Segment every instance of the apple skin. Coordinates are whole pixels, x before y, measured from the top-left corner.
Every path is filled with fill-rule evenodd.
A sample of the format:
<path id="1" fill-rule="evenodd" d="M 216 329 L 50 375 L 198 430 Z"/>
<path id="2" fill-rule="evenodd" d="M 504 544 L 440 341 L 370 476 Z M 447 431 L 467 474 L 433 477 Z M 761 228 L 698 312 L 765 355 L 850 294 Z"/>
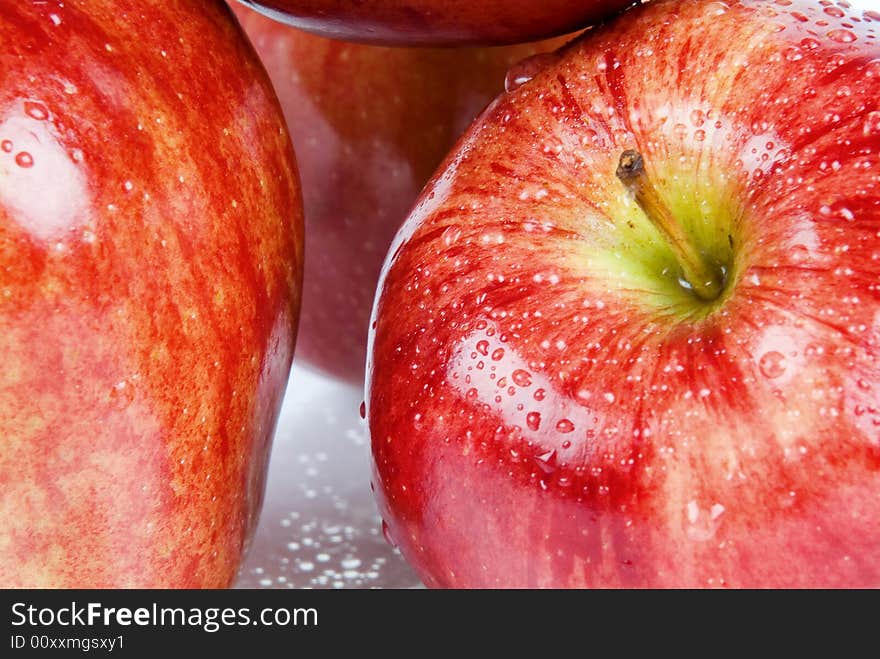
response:
<path id="1" fill-rule="evenodd" d="M 389 536 L 430 587 L 880 587 L 880 39 L 880 15 L 807 0 L 700 2 L 660 0 L 635 9 L 576 42 L 559 61 L 492 105 L 470 129 L 423 194 L 392 246 L 377 296 L 368 368 L 368 408 L 377 495 Z M 614 174 L 625 149 L 639 149 L 661 195 L 708 249 L 729 249 L 731 271 L 724 295 L 712 304 L 701 303 L 670 277 L 668 250 Z"/>
<path id="2" fill-rule="evenodd" d="M 636 0 L 546 0 L 542 3 L 530 0 L 368 0 L 240 0 L 245 4 L 279 21 L 334 39 L 395 46 L 498 45 L 527 42 L 565 34 L 595 23 L 632 4 Z"/>
<path id="3" fill-rule="evenodd" d="M 109 1 L 59 4 L 0 1 L 0 355 L 0 584 L 4 587 L 224 587 L 230 585 L 259 513 L 270 444 L 291 361 L 301 293 L 302 212 L 294 155 L 278 102 L 262 66 L 223 2 Z"/>
<path id="4" fill-rule="evenodd" d="M 302 184 L 308 244 L 304 283 L 302 320 L 297 342 L 297 359 L 321 371 L 362 386 L 370 315 L 381 266 L 394 235 L 431 175 L 472 120 L 505 88 L 505 73 L 542 64 L 566 37 L 525 45 L 485 49 L 435 49 L 389 48 L 348 43 L 318 37 L 271 20 L 236 3 L 230 3 L 268 71 L 278 93 L 296 149 Z"/>

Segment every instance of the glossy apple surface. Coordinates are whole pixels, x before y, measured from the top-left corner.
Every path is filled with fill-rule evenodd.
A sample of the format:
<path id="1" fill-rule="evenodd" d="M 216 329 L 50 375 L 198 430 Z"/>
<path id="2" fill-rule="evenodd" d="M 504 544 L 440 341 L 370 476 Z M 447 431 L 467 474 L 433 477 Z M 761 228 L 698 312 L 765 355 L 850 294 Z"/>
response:
<path id="1" fill-rule="evenodd" d="M 880 14 L 853 9 L 845 3 L 669 0 L 648 3 L 578 41 L 560 61 L 493 105 L 476 123 L 425 192 L 392 247 L 377 299 L 367 397 L 377 491 L 389 534 L 430 586 L 681 587 L 880 586 L 880 104 Z M 719 297 L 699 299 L 670 244 L 615 172 L 628 149 L 641 153 L 652 190 L 724 283 Z"/>
<path id="2" fill-rule="evenodd" d="M 425 184 L 460 135 L 483 108 L 503 90 L 508 69 L 518 71 L 542 64 L 545 53 L 516 67 L 521 60 L 564 44 L 564 38 L 527 45 L 487 49 L 425 49 L 373 47 L 325 39 L 286 26 L 233 3 L 235 11 L 270 74 L 280 98 L 296 149 L 302 182 L 308 243 L 305 271 L 302 319 L 297 344 L 297 357 L 322 371 L 359 384 L 363 381 L 369 318 L 382 261 L 394 236 Z"/>
<path id="3" fill-rule="evenodd" d="M 259 511 L 268 451 L 291 360 L 299 305 L 302 252 L 301 206 L 294 157 L 282 115 L 266 74 L 224 3 L 132 2 L 45 3 L 1 0 L 0 9 L 0 447 L 0 585 L 7 587 L 212 587 L 229 586 Z"/>
<path id="4" fill-rule="evenodd" d="M 276 20 L 331 38 L 384 45 L 434 46 L 455 44 L 488 45 L 519 43 L 555 36 L 586 27 L 632 4 L 634 0 L 545 0 L 539 3 L 532 0 L 361 0 L 240 0 L 244 4 L 255 8 Z"/>

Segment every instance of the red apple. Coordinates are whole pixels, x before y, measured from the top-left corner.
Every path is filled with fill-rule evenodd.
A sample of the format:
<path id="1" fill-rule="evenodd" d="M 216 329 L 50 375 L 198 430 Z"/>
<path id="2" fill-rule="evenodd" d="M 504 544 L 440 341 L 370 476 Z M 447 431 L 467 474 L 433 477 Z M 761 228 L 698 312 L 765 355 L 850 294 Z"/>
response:
<path id="1" fill-rule="evenodd" d="M 299 304 L 302 251 L 301 205 L 293 152 L 278 103 L 258 59 L 223 2 L 93 1 L 85 3 L 2 0 L 0 8 L 0 429 L 0 584 L 5 587 L 213 587 L 230 585 L 260 508 L 268 451 L 291 360 Z"/>
<path id="2" fill-rule="evenodd" d="M 470 130 L 427 189 L 391 249 L 374 314 L 368 401 L 377 490 L 389 533 L 428 585 L 460 587 L 802 587 L 880 586 L 880 65 L 880 14 L 810 0 L 701 2 L 662 0 L 635 9 L 569 47 L 559 61 L 495 103 Z"/>
<path id="3" fill-rule="evenodd" d="M 276 20 L 332 38 L 387 45 L 436 45 L 461 44 L 484 45 L 517 43 L 559 35 L 589 25 L 618 11 L 638 0 L 546 0 L 539 2 L 532 0 L 396 0 L 392 2 L 385 0 L 240 0 L 244 4 L 255 8 Z"/>
<path id="4" fill-rule="evenodd" d="M 505 72 L 520 60 L 563 44 L 564 39 L 493 49 L 396 49 L 352 44 L 321 38 L 286 26 L 233 3 L 236 12 L 267 68 L 281 100 L 296 148 L 301 175 L 309 247 L 305 267 L 303 314 L 297 345 L 297 357 L 325 372 L 362 384 L 363 380 L 369 318 L 382 261 L 394 235 L 428 179 L 469 123 L 504 88 Z M 513 74 L 541 65 L 551 55 L 541 55 L 515 68 Z"/>

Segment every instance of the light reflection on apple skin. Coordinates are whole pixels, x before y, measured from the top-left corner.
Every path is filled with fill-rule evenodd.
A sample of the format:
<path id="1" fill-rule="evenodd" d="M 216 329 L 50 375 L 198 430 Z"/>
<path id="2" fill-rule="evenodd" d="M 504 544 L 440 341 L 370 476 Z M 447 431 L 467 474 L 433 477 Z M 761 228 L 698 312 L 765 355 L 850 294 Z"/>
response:
<path id="1" fill-rule="evenodd" d="M 510 436 L 510 450 L 513 455 L 526 443 L 539 461 L 550 466 L 589 460 L 596 429 L 600 424 L 596 416 L 597 412 L 588 405 L 594 394 L 582 389 L 575 401 L 558 391 L 554 382 L 542 372 L 542 364 L 527 362 L 509 342 L 509 338 L 490 321 L 477 322 L 475 330 L 463 338 L 449 361 L 447 379 L 451 387 L 459 392 L 467 405 L 482 404 L 486 413 L 499 417 L 504 429 Z M 597 401 L 606 396 L 613 402 L 613 395 L 596 392 L 595 397 Z"/>
<path id="2" fill-rule="evenodd" d="M 403 553 L 430 586 L 876 586 L 880 583 L 879 422 L 876 412 L 880 382 L 877 242 L 880 135 L 869 100 L 880 97 L 879 17 L 867 16 L 851 28 L 813 3 L 794 0 L 792 7 L 758 2 L 653 2 L 571 49 L 562 61 L 496 103 L 447 161 L 455 170 L 435 202 L 430 184 L 387 261 L 376 305 L 367 401 L 380 509 Z M 638 145 L 668 200 L 685 196 L 701 221 L 731 213 L 730 236 L 738 260 L 729 296 L 706 318 L 682 316 L 644 272 L 658 264 L 644 258 L 650 239 L 631 249 L 626 240 L 643 235 L 613 172 L 622 151 Z M 559 402 L 550 419 L 575 416 L 579 407 L 595 411 L 595 437 L 568 433 L 583 451 L 549 466 L 540 460 L 563 439 L 553 423 L 528 428 L 526 396 L 505 396 L 496 381 L 522 367 Z M 709 35 L 699 45 L 684 37 L 697 29 Z M 676 27 L 665 20 L 671 12 L 690 18 Z M 580 390 L 592 393 L 585 406 L 577 402 Z M 704 75 L 710 59 L 716 75 Z"/>
<path id="3" fill-rule="evenodd" d="M 0 202 L 8 210 L 12 219 L 38 240 L 45 241 L 65 236 L 69 230 L 88 223 L 91 201 L 86 184 L 86 176 L 76 158 L 82 154 L 67 150 L 59 141 L 48 105 L 29 98 L 7 108 L 0 123 Z"/>

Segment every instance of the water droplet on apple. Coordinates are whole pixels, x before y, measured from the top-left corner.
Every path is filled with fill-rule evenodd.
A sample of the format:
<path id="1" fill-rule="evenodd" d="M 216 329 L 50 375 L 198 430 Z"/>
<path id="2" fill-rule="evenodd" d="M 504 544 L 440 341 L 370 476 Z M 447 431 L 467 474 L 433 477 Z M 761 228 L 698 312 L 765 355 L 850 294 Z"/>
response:
<path id="1" fill-rule="evenodd" d="M 516 369 L 513 373 L 511 377 L 514 383 L 518 386 L 523 387 L 527 387 L 531 385 L 531 377 L 530 373 L 526 371 L 521 369 Z"/>
<path id="2" fill-rule="evenodd" d="M 492 352 L 491 359 L 494 361 L 500 361 L 504 356 L 505 352 L 503 348 L 498 348 Z"/>
<path id="3" fill-rule="evenodd" d="M 573 432 L 575 428 L 574 424 L 568 419 L 563 418 L 556 425 L 556 430 L 561 433 L 566 434 Z"/>
<path id="4" fill-rule="evenodd" d="M 391 532 L 389 525 L 383 520 L 382 523 L 382 532 L 385 539 L 388 544 L 393 548 L 397 549 L 397 544 Z"/>
<path id="5" fill-rule="evenodd" d="M 442 240 L 447 247 L 451 246 L 461 237 L 462 233 L 458 227 L 452 226 L 448 226 L 444 231 L 442 235 Z"/>
<path id="6" fill-rule="evenodd" d="M 548 66 L 558 58 L 552 53 L 540 53 L 524 59 L 510 68 L 505 78 L 505 91 L 509 93 L 514 91 L 526 84 Z"/>
<path id="7" fill-rule="evenodd" d="M 12 141 L 7 139 L 0 142 L 0 148 L 3 152 L 7 153 L 11 153 L 13 149 L 13 145 Z"/>
<path id="8" fill-rule="evenodd" d="M 807 260 L 810 256 L 810 250 L 806 245 L 798 244 L 791 247 L 789 251 L 791 260 L 794 263 L 799 263 Z"/>
<path id="9" fill-rule="evenodd" d="M 849 30 L 843 29 L 835 29 L 827 33 L 828 38 L 839 43 L 850 43 L 857 40 L 856 34 Z"/>
<path id="10" fill-rule="evenodd" d="M 32 156 L 29 152 L 23 151 L 18 153 L 15 157 L 15 161 L 18 166 L 22 168 L 30 168 L 34 165 L 34 161 Z"/>
<path id="11" fill-rule="evenodd" d="M 529 429 L 533 431 L 538 431 L 540 427 L 541 420 L 541 416 L 539 412 L 530 412 L 526 418 L 526 422 Z"/>
<path id="12" fill-rule="evenodd" d="M 475 388 L 470 388 L 466 393 L 466 398 L 470 400 L 473 400 L 477 398 L 478 394 L 478 390 Z"/>
<path id="13" fill-rule="evenodd" d="M 557 469 L 556 460 L 556 450 L 551 450 L 535 457 L 536 461 L 543 471 L 548 474 L 553 473 Z"/>
<path id="14" fill-rule="evenodd" d="M 787 48 L 783 51 L 783 55 L 786 60 L 791 62 L 795 62 L 803 59 L 803 55 L 800 48 L 794 45 Z"/>
<path id="15" fill-rule="evenodd" d="M 699 129 L 695 131 L 694 136 L 695 141 L 699 142 L 703 142 L 706 138 L 706 133 L 703 129 Z"/>
<path id="16" fill-rule="evenodd" d="M 874 134 L 880 133 L 880 111 L 876 110 L 867 114 L 863 129 L 863 134 L 868 137 Z"/>
<path id="17" fill-rule="evenodd" d="M 845 13 L 840 8 L 836 7 L 827 7 L 824 9 L 824 13 L 830 16 L 837 18 L 841 18 L 845 16 Z"/>
<path id="18" fill-rule="evenodd" d="M 489 341 L 485 340 L 481 340 L 476 343 L 476 348 L 479 353 L 484 356 L 488 356 Z"/>
<path id="19" fill-rule="evenodd" d="M 836 202 L 830 205 L 825 205 L 820 208 L 820 213 L 825 216 L 835 217 L 843 220 L 847 222 L 851 222 L 855 219 L 855 215 L 848 207 L 845 202 Z"/>
<path id="20" fill-rule="evenodd" d="M 39 102 L 31 101 L 26 101 L 24 104 L 24 109 L 26 114 L 35 120 L 42 121 L 48 119 L 49 113 L 45 105 Z"/>
<path id="21" fill-rule="evenodd" d="M 759 368 L 762 374 L 769 379 L 774 379 L 783 375 L 786 369 L 786 361 L 784 355 L 777 351 L 769 351 L 762 356 L 759 361 Z"/>
<path id="22" fill-rule="evenodd" d="M 715 1 L 707 4 L 706 9 L 707 14 L 711 16 L 720 16 L 724 14 L 728 11 L 729 7 L 726 3 L 719 1 Z"/>
<path id="23" fill-rule="evenodd" d="M 544 400 L 546 393 L 544 389 L 543 388 L 539 388 L 534 392 L 533 396 L 536 401 L 540 401 Z"/>

